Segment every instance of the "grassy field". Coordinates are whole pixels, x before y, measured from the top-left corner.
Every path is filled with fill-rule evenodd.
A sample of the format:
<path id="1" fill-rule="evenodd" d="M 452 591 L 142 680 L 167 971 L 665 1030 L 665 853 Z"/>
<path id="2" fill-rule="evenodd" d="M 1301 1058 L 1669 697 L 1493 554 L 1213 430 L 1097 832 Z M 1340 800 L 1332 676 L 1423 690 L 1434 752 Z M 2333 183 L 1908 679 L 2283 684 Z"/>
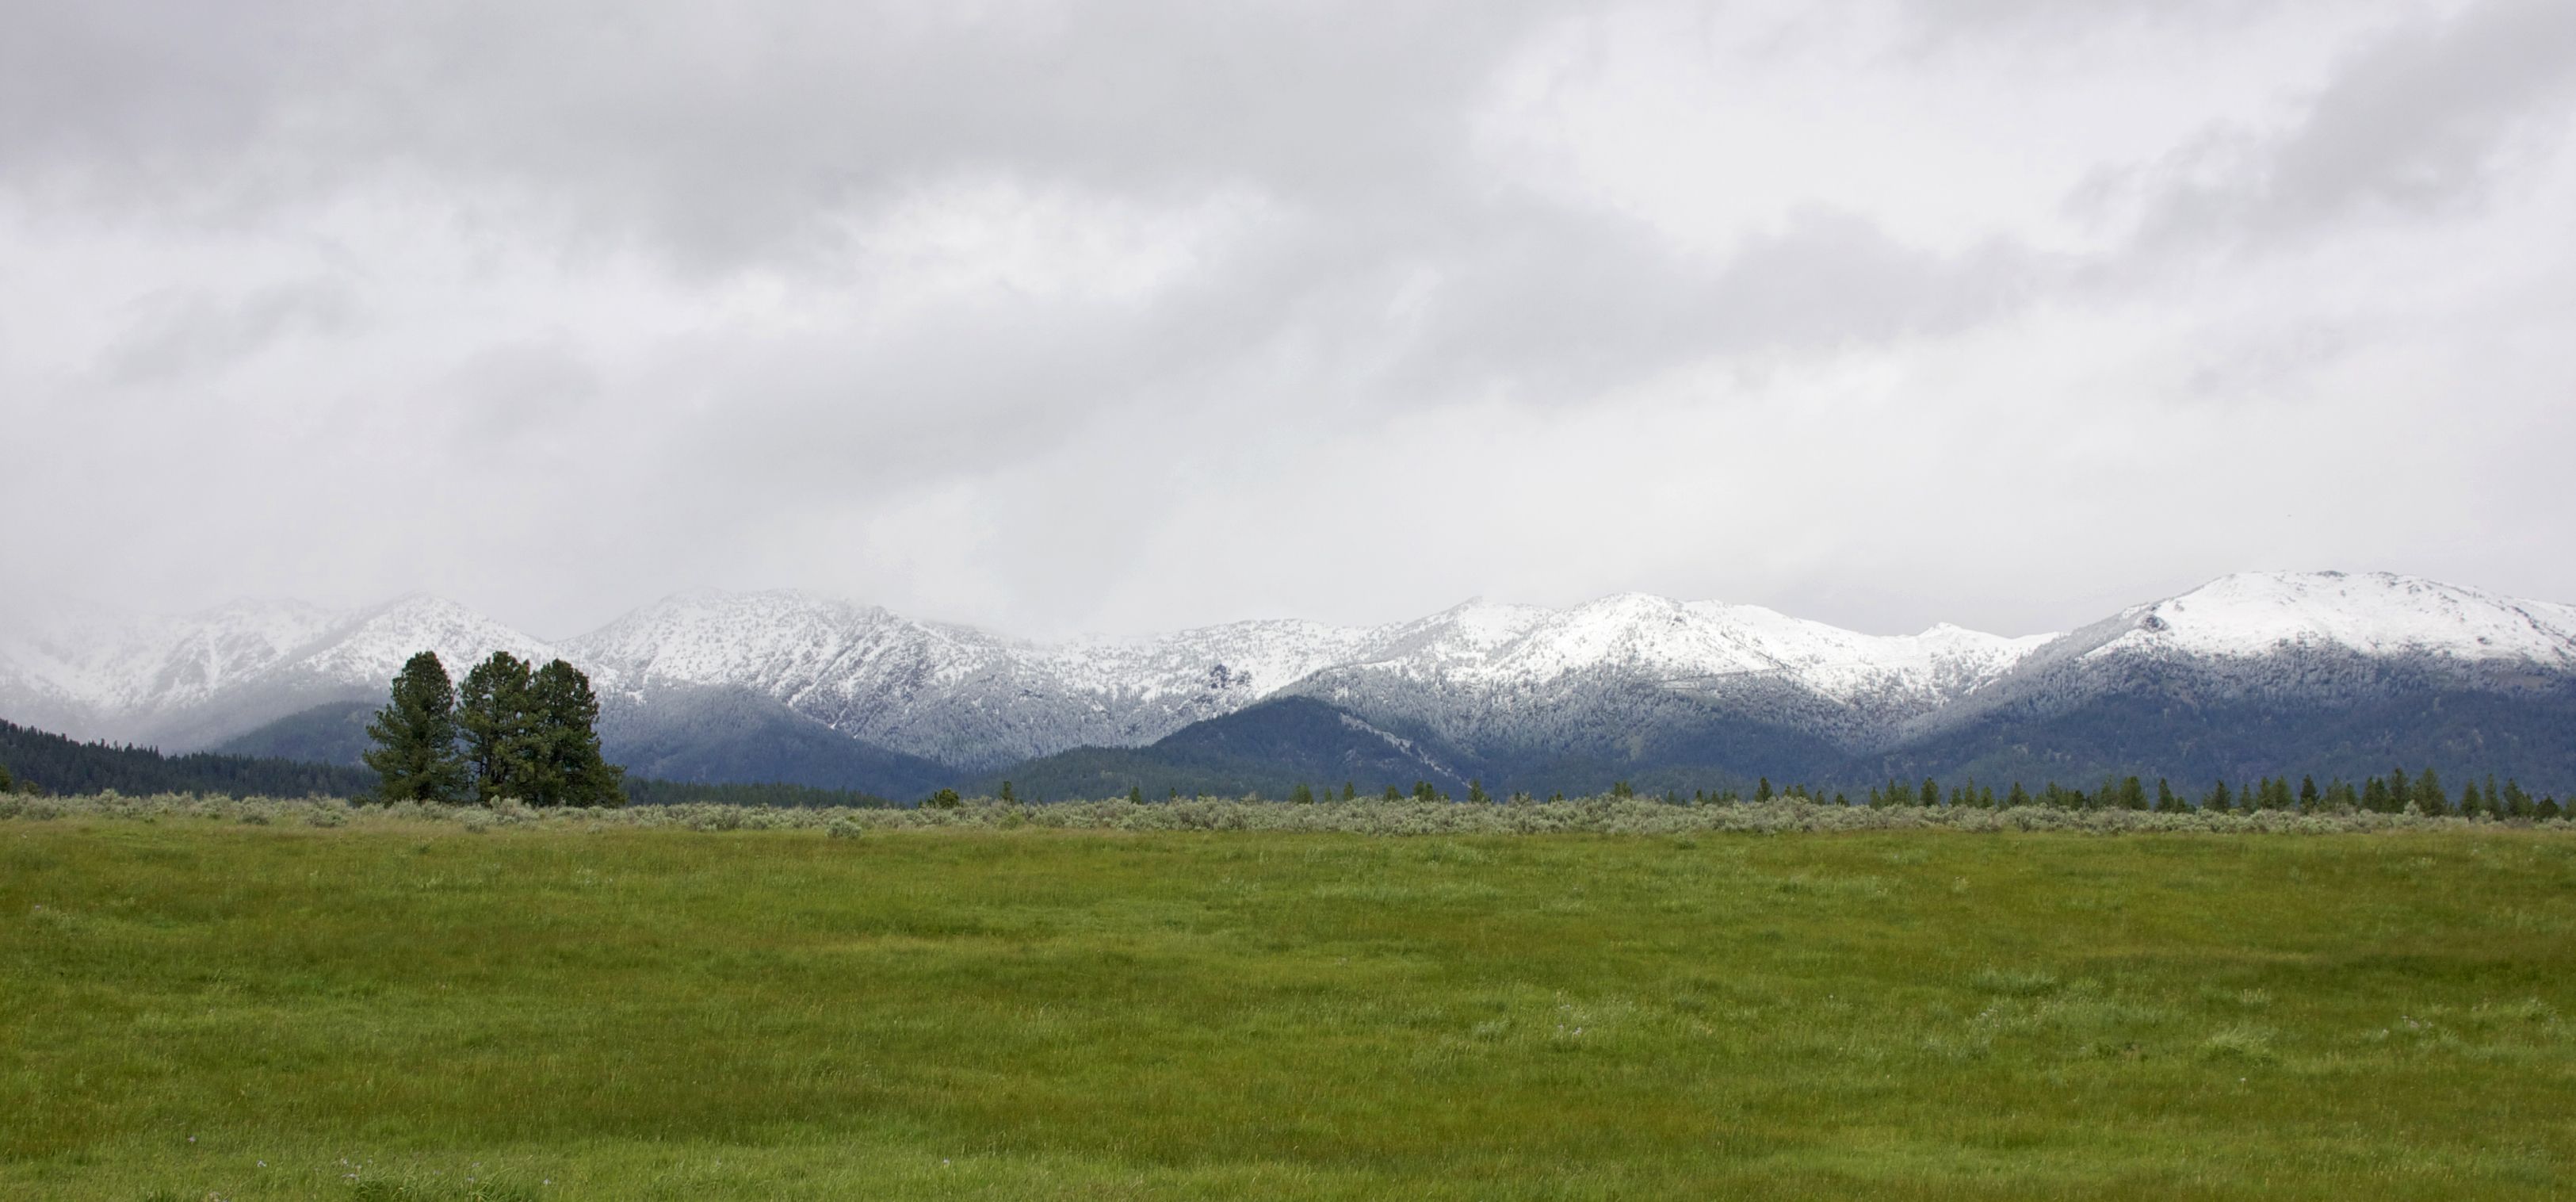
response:
<path id="1" fill-rule="evenodd" d="M 2495 828 L 2329 835 L 1958 833 L 1444 836 L 939 829 L 861 832 L 532 828 L 361 819 L 339 827 L 56 817 L 0 821 L 0 1197 L 33 1199 L 1118 1198 L 1285 1196 L 1355 1198 L 2564 1198 L 2576 1153 L 2576 835 Z"/>

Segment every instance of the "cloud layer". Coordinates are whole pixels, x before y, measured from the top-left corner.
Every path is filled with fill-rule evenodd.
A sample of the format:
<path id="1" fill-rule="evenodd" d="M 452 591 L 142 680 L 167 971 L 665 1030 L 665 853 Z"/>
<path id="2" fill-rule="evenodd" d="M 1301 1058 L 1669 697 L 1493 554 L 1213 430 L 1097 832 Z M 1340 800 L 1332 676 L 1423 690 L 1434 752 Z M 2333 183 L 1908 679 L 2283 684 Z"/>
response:
<path id="1" fill-rule="evenodd" d="M 0 63 L 0 411 L 11 435 L 0 551 L 20 581 L 156 609 L 269 593 L 349 602 L 424 587 L 557 634 L 680 587 L 796 585 L 1040 635 L 1292 614 L 1365 622 L 1481 595 L 1561 604 L 1625 588 L 1762 603 L 1877 631 L 1949 621 L 2022 633 L 2247 567 L 2399 568 L 2525 594 L 2576 598 L 2576 500 L 2555 462 L 2576 439 L 2575 10 L 2554 1 L 2050 5 L 2025 3 L 1459 4 L 485 4 L 407 11 L 273 1 L 222 6 L 24 5 Z"/>

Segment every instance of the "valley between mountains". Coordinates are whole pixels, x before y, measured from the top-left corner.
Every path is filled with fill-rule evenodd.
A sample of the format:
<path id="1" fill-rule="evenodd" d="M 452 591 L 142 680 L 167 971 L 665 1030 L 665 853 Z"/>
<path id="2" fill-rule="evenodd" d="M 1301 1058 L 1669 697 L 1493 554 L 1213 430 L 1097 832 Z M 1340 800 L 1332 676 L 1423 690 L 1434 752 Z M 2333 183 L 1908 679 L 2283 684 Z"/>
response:
<path id="1" fill-rule="evenodd" d="M 1760 777 L 1834 784 L 1920 778 L 2092 782 L 2109 773 L 2196 782 L 2307 773 L 2355 778 L 2399 765 L 2567 791 L 2576 785 L 2576 608 L 2398 574 L 2249 573 L 2127 608 L 2067 633 L 2005 638 L 1944 625 L 1914 635 L 1866 635 L 1756 607 L 1623 594 L 1564 610 L 1473 602 L 1412 621 L 1359 629 L 1292 620 L 1240 622 L 1139 639 L 1034 643 L 799 592 L 691 593 L 663 599 L 582 636 L 549 644 L 440 598 L 415 595 L 353 613 L 293 602 L 238 602 L 181 617 L 138 616 L 67 602 L 22 603 L 0 632 L 0 719 L 88 739 L 355 763 L 367 717 L 406 656 L 429 648 L 455 672 L 499 649 L 530 659 L 568 658 L 599 688 L 608 753 L 637 774 L 679 780 L 798 783 L 910 799 L 937 787 L 989 788 L 1008 778 L 1025 797 L 1262 792 L 1428 782 L 1447 792 L 1593 793 L 1621 780 L 1642 791 L 1742 788 Z"/>

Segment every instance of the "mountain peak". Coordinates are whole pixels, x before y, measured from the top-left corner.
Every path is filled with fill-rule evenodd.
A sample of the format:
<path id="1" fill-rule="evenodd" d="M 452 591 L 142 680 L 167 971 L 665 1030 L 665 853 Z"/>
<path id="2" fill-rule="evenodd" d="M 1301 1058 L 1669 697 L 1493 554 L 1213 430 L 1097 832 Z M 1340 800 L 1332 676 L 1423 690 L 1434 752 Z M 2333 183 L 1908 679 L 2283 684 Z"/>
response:
<path id="1" fill-rule="evenodd" d="M 2135 610 L 2136 637 L 2193 655 L 2256 656 L 2284 648 L 2335 648 L 2373 656 L 2433 654 L 2468 660 L 2523 659 L 2545 664 L 2576 664 L 2576 608 L 2547 602 L 2518 600 L 2416 576 L 2383 572 L 2240 572 Z"/>
<path id="2" fill-rule="evenodd" d="M 347 615 L 311 642 L 296 649 L 277 670 L 289 670 L 353 685 L 390 680 L 411 656 L 425 650 L 435 653 L 451 676 L 460 678 L 471 666 L 499 650 L 540 665 L 558 656 L 556 649 L 454 601 L 432 594 L 415 592 L 376 607 Z"/>
<path id="3" fill-rule="evenodd" d="M 364 609 L 337 612 L 292 602 L 240 601 L 179 618 L 119 618 L 84 610 L 60 628 L 13 621 L 0 631 L 0 716 L 45 719 L 87 737 L 225 737 L 250 710 L 376 696 L 408 656 L 428 648 L 457 676 L 496 649 L 541 662 L 560 655 L 588 671 L 605 696 L 637 702 L 663 689 L 721 688 L 759 696 L 833 730 L 896 751 L 981 770 L 1079 745 L 1141 746 L 1193 723 L 1287 694 L 1326 698 L 1395 730 L 1425 730 L 1460 743 L 1553 730 L 1626 729 L 1667 703 L 1700 715 L 1736 708 L 1844 747 L 1874 746 L 2007 698 L 2048 696 L 2097 664 L 2236 664 L 2289 649 L 2328 648 L 2359 656 L 2526 662 L 2549 673 L 2576 670 L 2576 610 L 2391 573 L 2246 572 L 2122 612 L 2066 635 L 2003 638 L 1941 622 L 1913 635 L 1868 635 L 1754 606 L 1619 592 L 1561 610 L 1470 599 L 1423 618 L 1366 628 L 1288 619 L 1237 622 L 1145 637 L 1030 643 L 793 589 L 677 592 L 559 646 L 531 638 L 447 598 L 416 592 Z"/>

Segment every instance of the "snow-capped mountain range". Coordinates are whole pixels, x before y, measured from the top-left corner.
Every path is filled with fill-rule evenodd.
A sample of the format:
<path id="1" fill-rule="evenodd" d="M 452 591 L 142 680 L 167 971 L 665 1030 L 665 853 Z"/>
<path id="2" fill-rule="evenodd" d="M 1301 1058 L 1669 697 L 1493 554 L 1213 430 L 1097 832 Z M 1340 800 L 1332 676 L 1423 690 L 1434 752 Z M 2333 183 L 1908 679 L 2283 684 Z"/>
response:
<path id="1" fill-rule="evenodd" d="M 456 671 L 498 649 L 546 660 L 558 653 L 541 642 L 446 600 L 415 595 L 356 611 L 336 611 L 298 601 L 238 601 L 181 616 L 132 615 L 89 604 L 40 598 L 20 601 L 0 628 L 0 717 L 80 737 L 138 742 L 172 751 L 195 750 L 287 713 L 324 701 L 381 693 L 405 660 L 420 650 L 433 650 Z"/>
<path id="2" fill-rule="evenodd" d="M 1890 752 L 2000 714 L 2045 715 L 2109 694 L 2151 690 L 2350 699 L 2407 679 L 2496 691 L 2576 681 L 2576 606 L 2516 599 L 2404 575 L 2326 573 L 2241 574 L 2115 614 L 2068 634 L 2007 638 L 1941 625 L 1916 635 L 1870 636 L 1752 606 L 1623 594 L 1563 610 L 1472 602 L 1417 620 L 1361 629 L 1290 620 L 1238 622 L 1143 639 L 1034 643 L 797 592 L 685 593 L 639 609 L 594 632 L 550 645 L 441 599 L 419 595 L 348 613 L 295 602 L 237 602 L 181 617 L 144 617 L 61 603 L 26 605 L 0 629 L 0 718 L 70 734 L 190 751 L 319 704 L 374 699 L 409 654 L 434 649 L 455 674 L 497 649 L 540 661 L 560 656 L 587 670 L 612 711 L 649 712 L 668 698 L 719 690 L 761 698 L 852 739 L 974 773 L 1081 746 L 1136 747 L 1275 696 L 1314 697 L 1389 731 L 1508 762 L 1568 756 L 1640 758 L 1653 745 L 1700 739 L 1715 721 L 1851 756 Z"/>

